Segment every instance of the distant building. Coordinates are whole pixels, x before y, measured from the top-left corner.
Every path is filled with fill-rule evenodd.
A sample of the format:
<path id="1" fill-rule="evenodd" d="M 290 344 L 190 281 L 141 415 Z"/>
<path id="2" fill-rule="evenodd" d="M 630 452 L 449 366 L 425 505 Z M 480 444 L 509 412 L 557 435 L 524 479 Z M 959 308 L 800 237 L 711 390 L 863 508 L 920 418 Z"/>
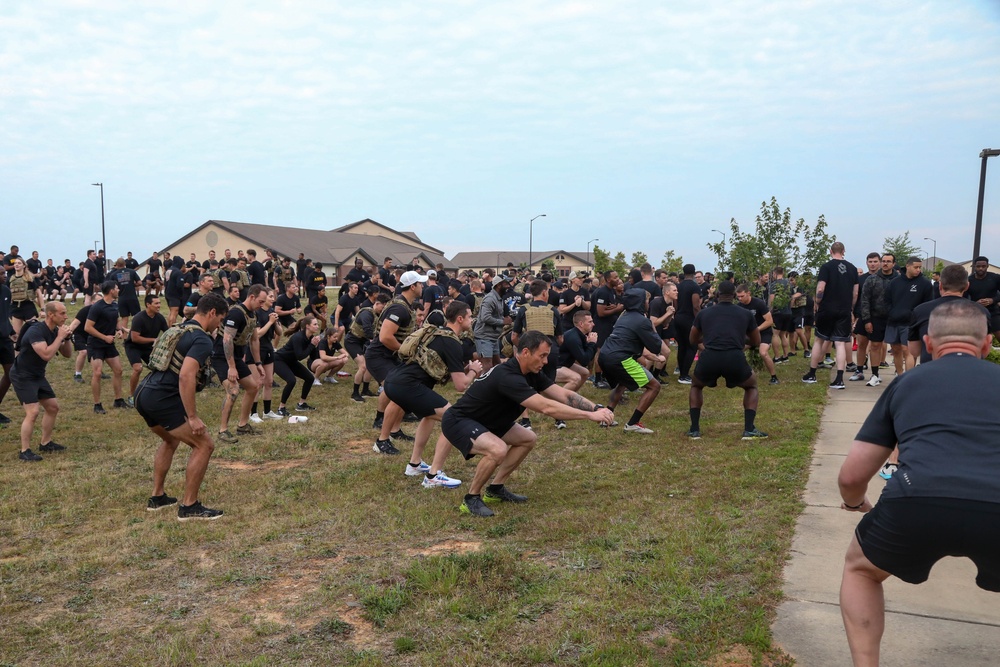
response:
<path id="1" fill-rule="evenodd" d="M 525 251 L 477 251 L 457 253 L 451 260 L 461 270 L 472 270 L 481 272 L 487 268 L 502 271 L 510 262 L 516 268 L 528 266 L 529 253 Z M 551 261 L 555 268 L 554 277 L 568 277 L 576 271 L 592 271 L 593 264 L 592 253 L 588 256 L 587 252 L 572 252 L 559 250 L 555 251 L 539 251 L 531 254 L 532 268 L 538 273 L 545 262 Z"/>
<path id="2" fill-rule="evenodd" d="M 333 285 L 338 285 L 353 267 L 356 258 L 362 258 L 366 269 L 381 267 L 386 257 L 390 257 L 394 265 L 418 264 L 425 268 L 431 268 L 440 263 L 447 269 L 454 270 L 458 267 L 443 255 L 442 251 L 424 242 L 414 232 L 399 232 L 369 218 L 328 231 L 230 221 L 210 220 L 162 249 L 187 261 L 192 251 L 199 262 L 208 259 L 208 250 L 215 250 L 218 260 L 224 259 L 224 250 L 229 249 L 235 258 L 238 250 L 255 249 L 259 261 L 266 261 L 265 249 L 272 249 L 281 257 L 289 257 L 294 261 L 301 252 L 309 259 L 322 264 Z M 142 262 L 141 271 L 147 258 L 137 258 Z"/>

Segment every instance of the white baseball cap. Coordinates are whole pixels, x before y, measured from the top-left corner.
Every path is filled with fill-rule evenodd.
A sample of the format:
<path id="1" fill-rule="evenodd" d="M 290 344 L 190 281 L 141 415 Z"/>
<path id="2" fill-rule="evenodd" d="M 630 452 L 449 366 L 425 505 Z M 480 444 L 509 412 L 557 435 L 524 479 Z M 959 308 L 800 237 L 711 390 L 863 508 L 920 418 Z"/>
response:
<path id="1" fill-rule="evenodd" d="M 404 287 L 408 287 L 418 282 L 427 282 L 428 276 L 422 275 L 415 271 L 408 271 L 403 273 L 400 279 L 400 284 Z"/>

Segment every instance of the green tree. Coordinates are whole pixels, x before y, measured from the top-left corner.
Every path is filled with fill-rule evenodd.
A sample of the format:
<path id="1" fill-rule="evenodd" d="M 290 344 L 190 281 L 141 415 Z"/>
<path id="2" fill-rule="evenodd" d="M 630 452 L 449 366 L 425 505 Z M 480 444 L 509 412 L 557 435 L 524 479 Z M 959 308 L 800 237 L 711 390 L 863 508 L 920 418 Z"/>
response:
<path id="1" fill-rule="evenodd" d="M 633 267 L 639 267 L 648 262 L 648 257 L 645 252 L 638 251 L 632 252 L 631 261 Z"/>
<path id="2" fill-rule="evenodd" d="M 540 268 L 540 272 L 548 272 L 554 274 L 556 269 L 554 260 L 550 258 L 543 261 Z"/>
<path id="3" fill-rule="evenodd" d="M 768 272 L 776 266 L 782 266 L 789 270 L 815 270 L 826 261 L 830 247 L 837 237 L 827 234 L 827 223 L 822 215 L 814 226 L 808 225 L 804 219 L 792 220 L 790 208 L 781 209 L 774 196 L 769 202 L 762 202 L 760 212 L 756 217 L 753 231 L 742 231 L 734 217 L 730 222 L 730 233 L 727 239 L 714 243 L 708 243 L 707 247 L 719 260 L 717 271 L 733 271 L 736 282 L 751 282 L 762 273 Z"/>
<path id="4" fill-rule="evenodd" d="M 604 250 L 595 244 L 592 249 L 594 269 L 597 273 L 603 273 L 611 268 L 611 257 L 608 251 Z"/>
<path id="5" fill-rule="evenodd" d="M 615 255 L 611 262 L 611 266 L 609 268 L 617 272 L 620 277 L 628 276 L 627 275 L 631 267 L 628 264 L 624 252 L 620 251 L 615 254 Z"/>
<path id="6" fill-rule="evenodd" d="M 675 252 L 672 249 L 665 252 L 660 264 L 660 268 L 669 272 L 675 272 L 679 274 L 681 272 L 683 265 L 683 260 L 682 256 L 675 256 Z"/>
<path id="7" fill-rule="evenodd" d="M 895 237 L 885 237 L 883 244 L 883 253 L 892 253 L 897 263 L 904 265 L 909 256 L 920 256 L 921 249 L 912 242 L 909 231 L 907 231 L 903 234 Z"/>

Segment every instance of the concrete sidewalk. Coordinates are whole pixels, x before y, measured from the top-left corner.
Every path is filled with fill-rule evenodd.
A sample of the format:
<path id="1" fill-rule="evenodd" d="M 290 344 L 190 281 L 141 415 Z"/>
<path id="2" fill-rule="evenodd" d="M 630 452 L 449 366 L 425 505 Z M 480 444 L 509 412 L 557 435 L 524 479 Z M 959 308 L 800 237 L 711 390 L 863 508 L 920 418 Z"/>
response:
<path id="1" fill-rule="evenodd" d="M 784 573 L 785 602 L 779 606 L 772 630 L 775 642 L 805 667 L 839 667 L 852 665 L 839 607 L 839 591 L 844 555 L 861 515 L 842 510 L 836 477 L 854 438 L 881 391 L 894 376 L 890 368 L 882 373 L 883 385 L 877 389 L 851 382 L 844 391 L 829 391 L 829 401 L 824 412 L 804 496 L 806 506 L 797 524 L 790 558 Z M 1000 595 L 980 590 L 975 584 L 976 567 L 967 559 L 945 558 L 935 566 L 927 582 L 916 587 L 891 577 L 885 582 L 886 628 L 882 643 L 881 664 L 886 666 L 929 667 L 978 667 L 1000 664 Z M 868 499 L 875 503 L 885 483 L 877 475 L 869 485 Z"/>

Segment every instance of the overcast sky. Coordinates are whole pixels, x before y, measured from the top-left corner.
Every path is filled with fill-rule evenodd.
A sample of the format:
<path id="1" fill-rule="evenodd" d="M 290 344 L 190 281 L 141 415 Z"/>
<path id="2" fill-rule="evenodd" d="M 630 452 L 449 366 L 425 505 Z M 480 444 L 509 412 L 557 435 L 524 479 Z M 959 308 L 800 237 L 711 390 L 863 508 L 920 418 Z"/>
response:
<path id="1" fill-rule="evenodd" d="M 100 194 L 90 183 L 104 182 L 109 254 L 147 256 L 210 218 L 328 230 L 366 217 L 418 235 L 450 256 L 461 250 L 527 250 L 530 217 L 545 213 L 534 225 L 534 249 L 584 250 L 589 239 L 612 251 L 644 250 L 655 262 L 668 248 L 708 269 L 716 265 L 706 247 L 734 217 L 746 228 L 770 196 L 811 223 L 822 213 L 857 263 L 887 236 L 908 232 L 930 254 L 935 237 L 939 256 L 958 261 L 971 257 L 982 148 L 1000 148 L 1000 0 L 723 1 L 508 2 L 200 2 L 6 0 L 0 8 L 0 242 L 75 260 L 100 236 Z M 1000 259 L 1000 157 L 988 164 L 983 251 Z"/>

